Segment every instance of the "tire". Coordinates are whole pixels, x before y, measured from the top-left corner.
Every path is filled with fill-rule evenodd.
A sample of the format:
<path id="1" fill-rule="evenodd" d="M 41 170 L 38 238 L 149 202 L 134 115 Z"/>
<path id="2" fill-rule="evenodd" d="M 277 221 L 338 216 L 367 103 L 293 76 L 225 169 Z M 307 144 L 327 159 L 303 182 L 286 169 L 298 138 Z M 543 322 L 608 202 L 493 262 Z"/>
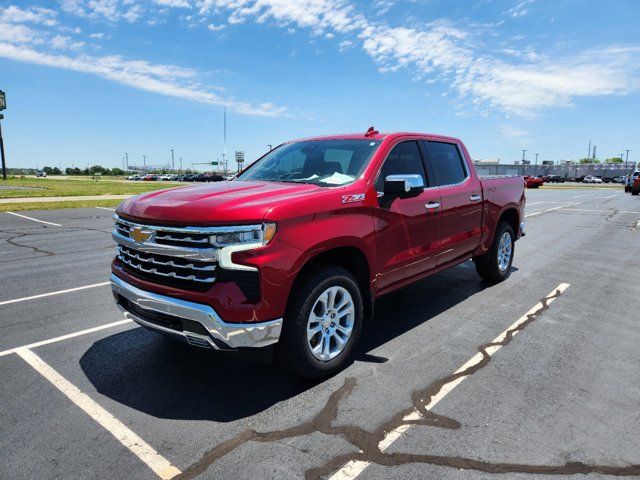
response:
<path id="1" fill-rule="evenodd" d="M 276 360 L 283 367 L 302 377 L 313 379 L 325 378 L 335 374 L 347 366 L 354 346 L 360 334 L 363 321 L 363 297 L 357 282 L 350 272 L 338 266 L 324 265 L 305 273 L 305 279 L 293 288 L 285 317 L 282 334 L 276 350 Z M 332 307 L 337 306 L 343 301 L 348 301 L 350 296 L 353 312 L 340 317 Z M 308 340 L 308 331 L 319 327 L 321 329 Z M 335 303 L 331 303 L 331 296 L 326 296 L 328 291 L 332 292 Z M 338 338 L 346 341 L 342 347 L 337 342 Z M 313 347 L 321 346 L 320 351 L 313 351 Z M 351 310 L 342 306 L 342 313 Z M 332 321 L 331 314 L 336 315 L 336 322 Z M 350 327 L 349 336 L 344 333 Z M 326 357 L 321 359 L 318 355 Z"/>
<path id="2" fill-rule="evenodd" d="M 631 192 L 632 195 L 637 196 L 640 192 L 640 190 L 634 189 L 632 189 Z"/>
<path id="3" fill-rule="evenodd" d="M 495 284 L 507 279 L 511 272 L 511 267 L 515 251 L 515 236 L 512 228 L 507 222 L 503 222 L 498 225 L 491 248 L 487 253 L 474 259 L 477 272 L 483 279 L 491 284 Z M 500 264 L 500 260 L 504 261 L 504 257 L 498 255 L 501 247 L 501 241 L 506 233 L 510 238 L 510 251 L 508 260 L 505 269 L 504 263 Z"/>

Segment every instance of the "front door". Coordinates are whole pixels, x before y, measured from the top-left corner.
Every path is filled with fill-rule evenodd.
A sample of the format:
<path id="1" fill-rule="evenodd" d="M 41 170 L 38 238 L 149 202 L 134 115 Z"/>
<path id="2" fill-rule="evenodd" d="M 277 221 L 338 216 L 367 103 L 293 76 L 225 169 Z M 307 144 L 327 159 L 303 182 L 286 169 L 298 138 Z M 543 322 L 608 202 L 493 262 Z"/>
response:
<path id="1" fill-rule="evenodd" d="M 376 180 L 376 189 L 379 193 L 378 203 L 379 208 L 374 209 L 374 215 L 378 261 L 378 289 L 382 290 L 434 268 L 436 264 L 441 230 L 440 195 L 437 189 L 429 189 L 429 180 L 426 174 L 420 149 L 416 141 L 404 141 L 394 146 L 385 160 Z M 397 174 L 417 174 L 423 177 L 426 189 L 420 196 L 409 198 L 388 198 L 382 195 L 384 180 L 387 176 Z"/>

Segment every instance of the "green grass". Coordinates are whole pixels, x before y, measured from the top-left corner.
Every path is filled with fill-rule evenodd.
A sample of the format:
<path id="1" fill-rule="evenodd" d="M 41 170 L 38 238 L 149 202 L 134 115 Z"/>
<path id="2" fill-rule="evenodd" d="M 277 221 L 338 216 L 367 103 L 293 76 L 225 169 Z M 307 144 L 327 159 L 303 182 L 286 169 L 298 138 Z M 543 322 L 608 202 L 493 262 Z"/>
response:
<path id="1" fill-rule="evenodd" d="M 15 189 L 0 188 L 0 198 L 45 197 L 94 195 L 113 195 L 136 194 L 184 185 L 176 182 L 154 182 L 128 181 L 119 179 L 102 178 L 98 181 L 85 177 L 81 178 L 67 177 L 31 178 L 17 178 L 10 178 L 5 181 L 0 179 L 0 187 L 27 187 Z"/>
<path id="2" fill-rule="evenodd" d="M 47 210 L 71 208 L 82 208 L 105 207 L 115 208 L 119 204 L 121 200 L 85 200 L 83 201 L 42 202 L 14 203 L 0 204 L 0 212 L 12 211 L 13 212 L 29 210 Z"/>

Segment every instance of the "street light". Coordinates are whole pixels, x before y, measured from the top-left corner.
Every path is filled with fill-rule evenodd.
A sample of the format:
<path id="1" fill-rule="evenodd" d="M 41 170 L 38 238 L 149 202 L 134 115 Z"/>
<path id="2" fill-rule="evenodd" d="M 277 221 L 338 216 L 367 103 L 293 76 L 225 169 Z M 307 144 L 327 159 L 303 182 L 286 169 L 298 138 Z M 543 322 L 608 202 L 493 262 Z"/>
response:
<path id="1" fill-rule="evenodd" d="M 3 136 L 2 136 L 1 121 L 0 123 L 0 154 L 2 165 L 2 171 L 3 179 L 5 180 L 7 179 L 6 168 L 6 162 L 5 157 Z M 6 97 L 5 92 L 0 90 L 0 111 L 6 110 Z M 4 118 L 4 114 L 0 114 L 0 121 Z"/>

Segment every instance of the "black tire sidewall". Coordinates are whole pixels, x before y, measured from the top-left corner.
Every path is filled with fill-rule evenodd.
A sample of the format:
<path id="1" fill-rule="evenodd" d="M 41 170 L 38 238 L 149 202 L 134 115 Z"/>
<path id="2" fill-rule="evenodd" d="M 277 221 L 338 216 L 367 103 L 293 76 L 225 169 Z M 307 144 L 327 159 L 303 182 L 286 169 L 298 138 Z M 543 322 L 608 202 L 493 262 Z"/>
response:
<path id="1" fill-rule="evenodd" d="M 293 370 L 300 375 L 309 378 L 320 378 L 332 375 L 343 368 L 348 363 L 351 352 L 356 344 L 362 328 L 363 314 L 363 304 L 362 295 L 357 282 L 347 270 L 336 266 L 326 266 L 317 269 L 309 275 L 307 279 L 292 292 L 294 297 L 285 317 L 281 344 L 279 345 L 280 357 L 284 367 Z M 333 359 L 325 362 L 315 358 L 308 347 L 307 336 L 307 321 L 312 308 L 321 293 L 333 286 L 339 286 L 345 288 L 350 294 L 353 300 L 355 309 L 354 324 L 352 333 L 344 350 Z"/>

